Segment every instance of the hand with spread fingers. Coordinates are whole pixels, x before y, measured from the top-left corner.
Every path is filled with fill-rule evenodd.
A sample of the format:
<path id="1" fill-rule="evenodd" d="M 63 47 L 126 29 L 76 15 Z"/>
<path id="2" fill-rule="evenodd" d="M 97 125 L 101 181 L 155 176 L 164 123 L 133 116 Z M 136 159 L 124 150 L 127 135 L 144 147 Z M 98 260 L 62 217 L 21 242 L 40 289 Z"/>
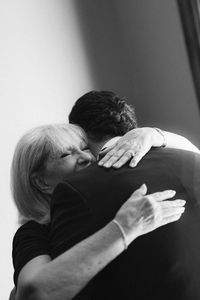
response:
<path id="1" fill-rule="evenodd" d="M 122 206 L 116 215 L 114 220 L 118 223 L 123 233 L 125 239 L 126 247 L 136 238 L 141 235 L 145 234 L 154 230 L 157 228 L 172 222 L 179 220 L 185 210 L 184 206 L 187 201 L 179 199 L 167 201 L 176 195 L 174 190 L 166 190 L 161 192 L 157 192 L 152 194 L 146 195 L 147 191 L 147 187 L 144 183 L 140 188 L 136 190 Z"/>
<path id="2" fill-rule="evenodd" d="M 117 143 L 100 153 L 106 155 L 99 161 L 99 165 L 108 168 L 110 167 L 119 168 L 125 164 L 130 161 L 129 165 L 132 167 L 135 167 L 145 154 L 150 150 L 152 146 L 163 146 L 165 142 L 164 139 L 164 134 L 161 133 L 163 132 L 155 128 L 147 127 L 142 128 L 136 128 L 130 131 L 119 139 Z"/>

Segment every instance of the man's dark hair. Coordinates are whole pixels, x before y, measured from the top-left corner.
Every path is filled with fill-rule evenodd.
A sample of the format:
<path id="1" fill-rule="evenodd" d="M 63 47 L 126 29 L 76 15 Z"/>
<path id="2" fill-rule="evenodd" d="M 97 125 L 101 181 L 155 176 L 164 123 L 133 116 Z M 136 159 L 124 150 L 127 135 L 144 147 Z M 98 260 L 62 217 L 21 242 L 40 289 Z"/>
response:
<path id="1" fill-rule="evenodd" d="M 80 126 L 84 129 L 88 136 L 90 138 L 96 141 L 100 141 L 107 136 L 111 137 L 124 135 L 126 133 L 130 130 L 137 127 L 137 123 L 135 113 L 133 107 L 127 103 L 125 99 L 120 97 L 113 92 L 109 91 L 92 91 L 85 94 L 77 100 L 70 113 L 69 118 L 69 122 Z"/>

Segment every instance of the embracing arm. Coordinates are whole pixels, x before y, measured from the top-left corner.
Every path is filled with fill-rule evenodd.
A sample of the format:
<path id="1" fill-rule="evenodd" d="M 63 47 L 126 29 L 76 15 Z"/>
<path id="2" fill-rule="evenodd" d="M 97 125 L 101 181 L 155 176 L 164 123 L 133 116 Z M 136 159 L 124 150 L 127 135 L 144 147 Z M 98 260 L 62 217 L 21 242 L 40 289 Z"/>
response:
<path id="1" fill-rule="evenodd" d="M 135 167 L 145 154 L 153 147 L 162 147 L 173 148 L 192 151 L 198 153 L 200 153 L 199 149 L 187 139 L 180 135 L 173 133 L 161 130 L 157 128 L 149 127 L 144 127 L 142 128 L 136 128 L 130 131 L 120 138 L 116 144 L 109 148 L 105 152 L 105 156 L 99 161 L 99 165 L 109 168 L 110 167 L 120 168 L 122 166 L 127 162 L 130 161 L 129 165 L 132 167 Z"/>
<path id="2" fill-rule="evenodd" d="M 16 298 L 15 300 L 63 300 L 67 300 L 71 299 L 104 267 L 124 250 L 124 246 L 123 241 L 115 225 L 111 221 L 108 225 L 93 235 L 79 243 L 50 262 L 49 258 L 44 256 L 38 257 L 34 259 L 25 266 L 20 273 Z"/>
<path id="3" fill-rule="evenodd" d="M 115 222 L 111 221 L 105 227 L 81 242 L 77 244 L 50 262 L 49 256 L 40 256 L 27 263 L 21 271 L 19 276 L 16 300 L 62 300 L 71 299 L 80 292 L 83 287 L 100 271 L 123 251 L 134 239 L 159 227 L 179 219 L 184 210 L 185 201 L 181 200 L 167 201 L 162 201 L 174 197 L 175 191 L 167 191 L 146 195 L 147 189 L 144 184 L 140 189 L 136 190 L 123 205 L 115 216 Z"/>
<path id="4" fill-rule="evenodd" d="M 180 135 L 173 133 L 165 131 L 162 131 L 164 135 L 166 143 L 166 147 L 180 149 L 191 151 L 198 153 L 200 153 L 200 150 L 186 138 Z"/>

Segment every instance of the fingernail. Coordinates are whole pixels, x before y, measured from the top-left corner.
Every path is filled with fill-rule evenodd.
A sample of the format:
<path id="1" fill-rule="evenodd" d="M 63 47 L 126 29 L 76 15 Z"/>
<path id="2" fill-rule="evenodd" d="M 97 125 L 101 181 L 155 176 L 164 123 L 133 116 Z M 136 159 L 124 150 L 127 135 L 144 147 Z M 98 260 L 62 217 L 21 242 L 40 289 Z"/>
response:
<path id="1" fill-rule="evenodd" d="M 146 184 L 142 184 L 140 188 L 143 189 L 147 187 Z"/>
<path id="2" fill-rule="evenodd" d="M 185 205 L 186 201 L 184 200 L 179 200 L 180 205 Z"/>
<path id="3" fill-rule="evenodd" d="M 173 195 L 177 194 L 176 193 L 176 191 L 174 190 L 169 190 L 169 193 Z"/>
<path id="4" fill-rule="evenodd" d="M 103 165 L 103 163 L 104 162 L 100 161 L 99 160 L 98 165 Z"/>
<path id="5" fill-rule="evenodd" d="M 136 165 L 136 163 L 130 163 L 130 167 L 135 167 Z"/>
<path id="6" fill-rule="evenodd" d="M 109 163 L 105 163 L 103 166 L 107 168 L 111 166 L 111 164 Z"/>

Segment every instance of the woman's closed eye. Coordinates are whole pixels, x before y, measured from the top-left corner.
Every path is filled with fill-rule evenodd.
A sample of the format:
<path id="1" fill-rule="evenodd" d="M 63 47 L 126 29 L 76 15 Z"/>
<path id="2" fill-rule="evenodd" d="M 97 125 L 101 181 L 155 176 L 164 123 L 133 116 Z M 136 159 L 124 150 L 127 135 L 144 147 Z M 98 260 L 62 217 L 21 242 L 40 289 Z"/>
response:
<path id="1" fill-rule="evenodd" d="M 60 155 L 60 158 L 63 158 L 70 155 L 72 153 L 64 153 Z"/>
<path id="2" fill-rule="evenodd" d="M 85 152 L 90 152 L 90 149 L 88 147 L 84 147 L 86 148 L 80 149 Z"/>

